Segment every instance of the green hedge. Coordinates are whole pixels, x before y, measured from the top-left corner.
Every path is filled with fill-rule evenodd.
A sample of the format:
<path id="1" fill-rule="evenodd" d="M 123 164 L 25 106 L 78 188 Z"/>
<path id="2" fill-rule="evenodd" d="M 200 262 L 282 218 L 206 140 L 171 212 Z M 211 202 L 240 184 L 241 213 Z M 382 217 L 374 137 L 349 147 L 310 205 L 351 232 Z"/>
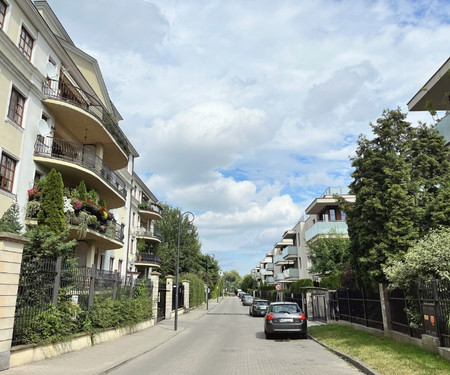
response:
<path id="1" fill-rule="evenodd" d="M 70 340 L 75 334 L 86 333 L 92 335 L 102 330 L 130 326 L 152 318 L 152 310 L 151 289 L 144 283 L 138 282 L 135 286 L 131 297 L 122 297 L 113 301 L 110 296 L 98 294 L 94 298 L 94 304 L 90 311 L 85 311 L 78 305 L 73 305 L 71 297 L 61 291 L 58 301 L 58 307 L 50 304 L 47 310 L 38 312 L 33 318 L 32 322 L 22 329 L 19 325 L 15 334 L 22 342 L 29 344 L 42 344 Z"/>
<path id="2" fill-rule="evenodd" d="M 189 301 L 190 307 L 198 306 L 206 302 L 205 299 L 205 283 L 200 277 L 196 275 L 191 273 L 187 273 L 182 275 L 181 279 L 190 281 L 189 292 Z"/>

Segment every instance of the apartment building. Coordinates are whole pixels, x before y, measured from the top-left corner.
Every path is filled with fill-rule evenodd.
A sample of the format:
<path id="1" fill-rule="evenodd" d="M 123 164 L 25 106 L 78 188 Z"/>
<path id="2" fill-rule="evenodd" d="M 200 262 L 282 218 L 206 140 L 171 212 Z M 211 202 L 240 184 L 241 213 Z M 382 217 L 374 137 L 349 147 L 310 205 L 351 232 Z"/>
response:
<path id="1" fill-rule="evenodd" d="M 285 231 L 280 241 L 275 244 L 273 250 L 267 254 L 265 260 L 252 270 L 253 277 L 259 282 L 263 282 L 267 284 L 280 283 L 283 288 L 289 288 L 288 284 L 301 279 L 311 279 L 319 282 L 321 275 L 312 275 L 309 270 L 310 266 L 310 260 L 308 256 L 308 243 L 316 240 L 333 232 L 347 234 L 347 225 L 345 219 L 345 213 L 341 210 L 337 201 L 334 195 L 339 195 L 349 202 L 355 202 L 355 196 L 349 194 L 349 188 L 328 188 L 322 195 L 314 200 L 307 208 L 304 215 L 291 230 Z M 273 274 L 268 274 L 268 270 L 272 270 Z"/>
<path id="2" fill-rule="evenodd" d="M 29 189 L 33 188 L 35 181 L 45 177 L 52 168 L 61 173 L 66 188 L 75 189 L 83 180 L 87 190 L 95 192 L 96 201 L 92 203 L 92 209 L 100 209 L 105 216 L 105 226 L 94 223 L 80 236 L 79 223 L 75 219 L 70 226 L 70 238 L 79 240 L 74 251 L 81 267 L 94 265 L 103 270 L 116 270 L 123 276 L 141 277 L 149 275 L 149 270 L 159 266 L 157 261 L 136 262 L 136 230 L 130 222 L 136 214 L 136 226 L 142 223 L 151 230 L 153 221 L 161 218 L 160 207 L 156 198 L 134 172 L 134 161 L 139 155 L 118 125 L 122 118 L 110 98 L 97 61 L 76 46 L 46 1 L 14 0 L 0 0 L 0 112 L 3 119 L 0 123 L 0 216 L 16 200 L 20 208 L 20 217 L 23 224 L 33 225 L 33 218 L 27 212 Z M 139 208 L 140 203 L 145 203 L 149 210 Z"/>
<path id="3" fill-rule="evenodd" d="M 450 111 L 450 77 L 449 73 L 450 69 L 450 57 L 431 77 L 425 84 L 408 103 L 408 109 L 411 111 L 426 111 L 430 110 L 441 111 Z M 447 140 L 447 146 L 450 146 L 450 114 L 446 113 L 442 118 L 441 117 L 436 125 L 439 132 Z"/>

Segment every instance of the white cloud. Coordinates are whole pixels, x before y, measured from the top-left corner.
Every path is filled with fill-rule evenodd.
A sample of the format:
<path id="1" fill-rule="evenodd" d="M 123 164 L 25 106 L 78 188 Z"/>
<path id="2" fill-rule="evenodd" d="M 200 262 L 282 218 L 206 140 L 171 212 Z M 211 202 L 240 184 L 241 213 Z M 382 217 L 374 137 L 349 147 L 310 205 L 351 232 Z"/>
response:
<path id="1" fill-rule="evenodd" d="M 140 155 L 135 168 L 160 200 L 195 212 L 204 252 L 216 252 L 223 268 L 246 273 L 259 262 L 286 230 L 293 227 L 308 204 L 327 187 L 348 184 L 351 171 L 349 157 L 354 151 L 359 133 L 370 135 L 370 122 L 375 122 L 385 108 L 406 108 L 409 100 L 448 57 L 446 47 L 450 28 L 450 10 L 446 0 L 416 1 L 323 0 L 311 1 L 283 0 L 212 1 L 208 0 L 96 0 L 48 0 L 75 43 L 98 59 L 112 99 L 124 118 L 122 126 Z M 410 114 L 409 119 L 432 121 L 426 114 Z"/>

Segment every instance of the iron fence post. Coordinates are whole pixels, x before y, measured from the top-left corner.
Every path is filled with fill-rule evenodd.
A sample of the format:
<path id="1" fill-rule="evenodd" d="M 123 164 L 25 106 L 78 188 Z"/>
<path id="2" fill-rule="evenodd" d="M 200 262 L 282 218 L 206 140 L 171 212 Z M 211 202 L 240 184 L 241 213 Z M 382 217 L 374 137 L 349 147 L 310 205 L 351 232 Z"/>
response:
<path id="1" fill-rule="evenodd" d="M 433 293 L 434 305 L 436 317 L 437 330 L 438 334 L 439 341 L 441 346 L 445 346 L 444 339 L 442 335 L 441 326 L 442 326 L 441 322 L 443 321 L 441 316 L 439 295 L 437 286 L 437 282 L 435 279 L 431 281 Z"/>
<path id="2" fill-rule="evenodd" d="M 62 258 L 58 256 L 55 266 L 55 271 L 56 273 L 54 281 L 53 293 L 52 298 L 52 302 L 55 307 L 57 307 L 58 301 L 58 297 L 60 285 L 61 278 L 62 262 Z"/>
<path id="3" fill-rule="evenodd" d="M 88 310 L 90 311 L 93 305 L 94 299 L 95 281 L 96 273 L 96 266 L 97 265 L 93 264 L 91 269 L 90 282 L 89 295 L 88 306 Z"/>

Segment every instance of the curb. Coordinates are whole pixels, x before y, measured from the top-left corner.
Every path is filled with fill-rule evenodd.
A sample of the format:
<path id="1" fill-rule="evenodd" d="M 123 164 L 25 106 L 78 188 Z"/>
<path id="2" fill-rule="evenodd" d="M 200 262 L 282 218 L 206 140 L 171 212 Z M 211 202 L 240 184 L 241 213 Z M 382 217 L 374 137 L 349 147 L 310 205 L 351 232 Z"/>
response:
<path id="1" fill-rule="evenodd" d="M 323 343 L 314 337 L 308 334 L 308 337 L 316 342 L 328 350 L 332 352 L 351 364 L 363 373 L 367 375 L 383 375 L 381 374 L 364 363 L 352 357 L 333 348 Z"/>

